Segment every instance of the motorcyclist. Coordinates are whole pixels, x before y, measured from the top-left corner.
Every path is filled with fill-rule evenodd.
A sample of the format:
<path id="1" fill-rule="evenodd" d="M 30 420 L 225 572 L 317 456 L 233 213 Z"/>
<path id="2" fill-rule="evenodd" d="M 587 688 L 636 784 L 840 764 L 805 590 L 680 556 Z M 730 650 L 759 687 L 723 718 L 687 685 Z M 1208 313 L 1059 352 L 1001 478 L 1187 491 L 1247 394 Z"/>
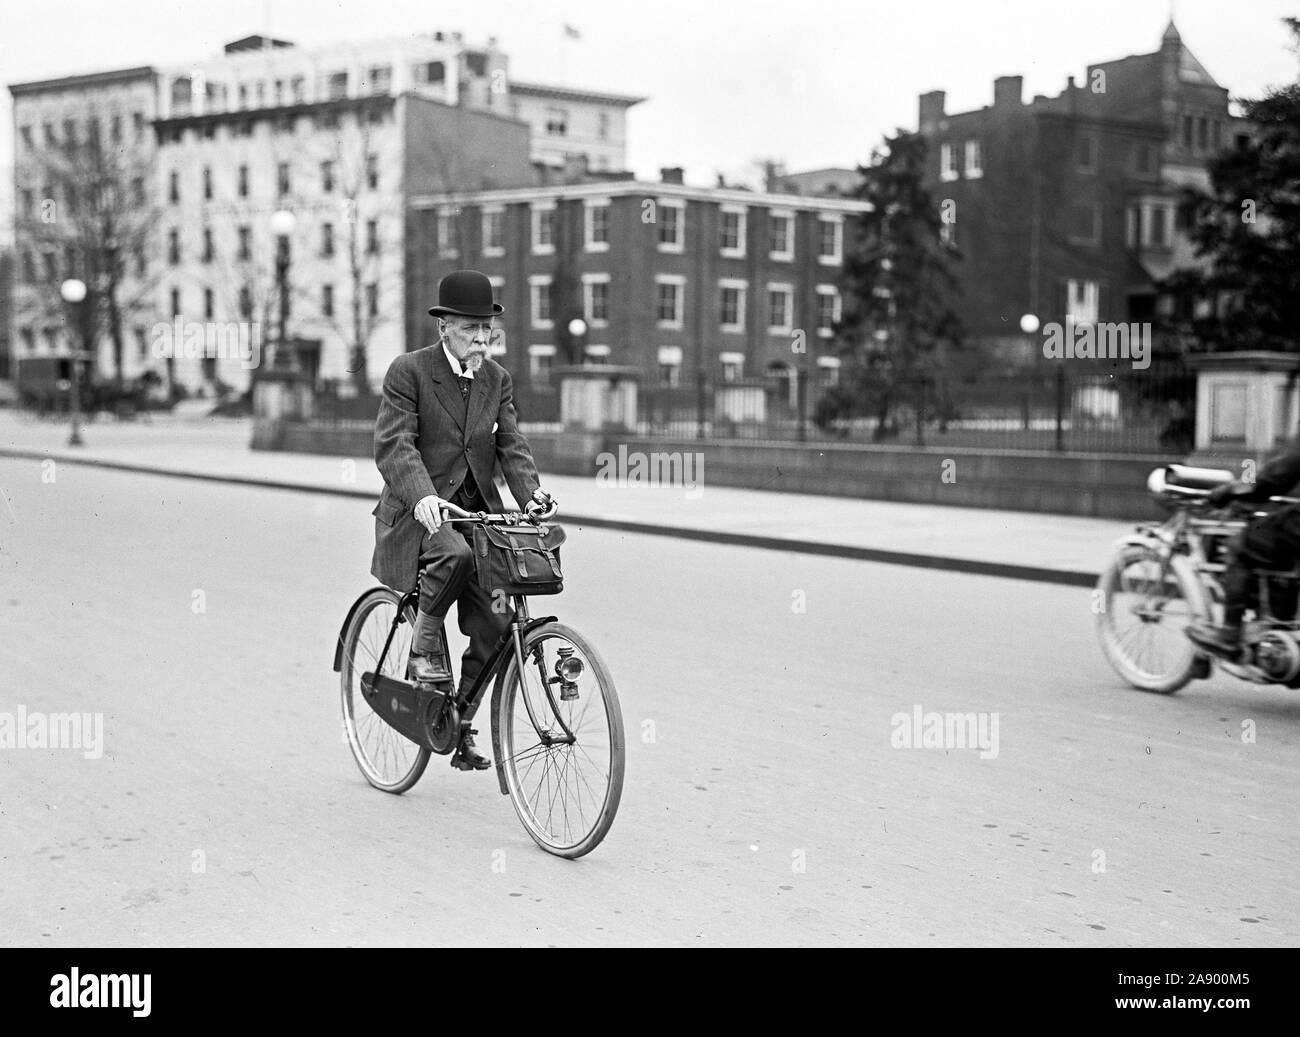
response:
<path id="1" fill-rule="evenodd" d="M 1224 621 L 1222 626 L 1196 622 L 1187 628 L 1187 634 L 1197 645 L 1217 655 L 1233 659 L 1240 655 L 1242 619 L 1250 597 L 1252 573 L 1257 570 L 1289 570 L 1300 560 L 1300 504 L 1292 504 L 1254 521 L 1230 540 L 1222 583 L 1224 592 Z M 1300 440 L 1296 440 L 1263 466 L 1254 482 L 1237 481 L 1213 488 L 1207 499 L 1213 506 L 1224 507 L 1231 501 L 1261 501 L 1273 496 L 1288 495 L 1300 480 Z"/>

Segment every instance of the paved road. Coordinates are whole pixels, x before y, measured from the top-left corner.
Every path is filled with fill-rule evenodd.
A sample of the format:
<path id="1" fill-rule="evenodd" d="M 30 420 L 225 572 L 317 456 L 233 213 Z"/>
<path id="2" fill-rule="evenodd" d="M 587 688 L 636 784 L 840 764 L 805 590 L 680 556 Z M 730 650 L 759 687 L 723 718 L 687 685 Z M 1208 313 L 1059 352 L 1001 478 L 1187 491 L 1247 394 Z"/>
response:
<path id="1" fill-rule="evenodd" d="M 0 749 L 0 942 L 15 944 L 432 944 L 478 940 L 496 944 L 1294 944 L 1300 929 L 1300 698 L 1216 678 L 1167 699 L 1125 690 L 1109 672 L 1093 642 L 1087 590 L 574 528 L 560 613 L 599 644 L 619 683 L 629 738 L 624 804 L 605 844 L 579 863 L 554 859 L 533 848 L 490 773 L 459 774 L 436 758 L 413 792 L 394 798 L 368 788 L 341 740 L 331 648 L 347 604 L 366 587 L 371 521 L 364 501 L 64 467 L 47 483 L 36 461 L 0 460 L 0 712 L 103 712 L 104 755 L 93 760 L 74 750 Z M 998 714 L 998 752 L 891 747 L 894 716 L 915 709 Z M 1256 743 L 1242 743 L 1242 721 L 1256 723 Z"/>

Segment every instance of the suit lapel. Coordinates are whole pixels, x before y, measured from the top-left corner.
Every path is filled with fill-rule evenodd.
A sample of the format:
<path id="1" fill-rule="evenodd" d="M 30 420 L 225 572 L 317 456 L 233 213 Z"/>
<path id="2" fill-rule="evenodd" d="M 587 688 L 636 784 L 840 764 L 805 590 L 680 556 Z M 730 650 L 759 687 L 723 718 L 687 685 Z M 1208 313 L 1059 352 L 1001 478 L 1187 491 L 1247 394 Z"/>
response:
<path id="1" fill-rule="evenodd" d="M 443 349 L 442 345 L 438 343 L 431 347 L 432 355 L 431 377 L 434 384 L 435 394 L 441 404 L 463 433 L 466 429 L 464 400 L 461 395 L 458 382 Z"/>

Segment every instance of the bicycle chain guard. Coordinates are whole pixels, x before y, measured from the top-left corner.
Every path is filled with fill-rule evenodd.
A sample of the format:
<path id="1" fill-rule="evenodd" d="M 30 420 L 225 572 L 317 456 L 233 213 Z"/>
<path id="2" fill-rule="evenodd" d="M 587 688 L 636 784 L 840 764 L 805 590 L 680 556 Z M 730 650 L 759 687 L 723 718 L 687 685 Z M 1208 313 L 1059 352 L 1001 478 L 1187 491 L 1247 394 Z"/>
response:
<path id="1" fill-rule="evenodd" d="M 456 748 L 459 738 L 459 716 L 451 696 L 451 683 L 435 685 L 414 683 L 387 676 L 367 672 L 362 675 L 361 684 L 366 701 L 381 719 L 405 738 L 432 752 L 444 755 Z"/>

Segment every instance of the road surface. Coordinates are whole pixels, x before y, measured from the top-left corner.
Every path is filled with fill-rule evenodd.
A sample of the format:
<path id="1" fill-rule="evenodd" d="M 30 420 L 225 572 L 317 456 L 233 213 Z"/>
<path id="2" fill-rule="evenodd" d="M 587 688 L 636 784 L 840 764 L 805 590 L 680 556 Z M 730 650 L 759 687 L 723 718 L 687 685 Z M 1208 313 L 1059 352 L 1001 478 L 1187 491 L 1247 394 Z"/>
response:
<path id="1" fill-rule="evenodd" d="M 564 595 L 546 603 L 601 648 L 622 696 L 629 749 L 623 803 L 605 844 L 575 863 L 536 850 L 489 772 L 457 773 L 436 756 L 414 790 L 397 798 L 369 788 L 342 742 L 332 648 L 348 604 L 367 587 L 372 523 L 365 501 L 0 459 L 0 712 L 103 714 L 102 755 L 75 749 L 0 748 L 0 943 L 15 945 L 419 945 L 476 942 L 513 945 L 1293 945 L 1300 933 L 1300 695 L 1214 678 L 1168 698 L 1129 691 L 1109 670 L 1095 644 L 1087 590 L 571 527 Z M 998 736 L 986 749 L 895 747 L 915 712 L 978 714 Z"/>

